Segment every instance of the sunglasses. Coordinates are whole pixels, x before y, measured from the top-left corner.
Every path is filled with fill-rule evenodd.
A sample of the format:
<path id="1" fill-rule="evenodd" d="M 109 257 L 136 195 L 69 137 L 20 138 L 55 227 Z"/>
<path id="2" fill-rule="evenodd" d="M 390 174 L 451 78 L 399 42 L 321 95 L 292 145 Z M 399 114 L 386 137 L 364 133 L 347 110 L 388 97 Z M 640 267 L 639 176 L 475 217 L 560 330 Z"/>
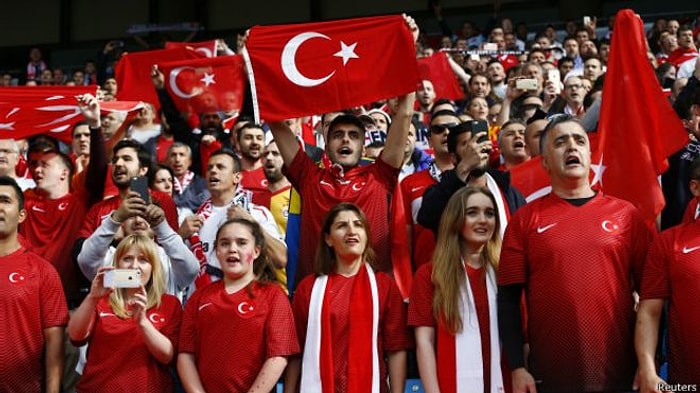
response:
<path id="1" fill-rule="evenodd" d="M 431 125 L 429 129 L 429 133 L 432 135 L 433 134 L 439 135 L 445 132 L 445 131 L 458 125 L 458 123 L 447 123 Z"/>

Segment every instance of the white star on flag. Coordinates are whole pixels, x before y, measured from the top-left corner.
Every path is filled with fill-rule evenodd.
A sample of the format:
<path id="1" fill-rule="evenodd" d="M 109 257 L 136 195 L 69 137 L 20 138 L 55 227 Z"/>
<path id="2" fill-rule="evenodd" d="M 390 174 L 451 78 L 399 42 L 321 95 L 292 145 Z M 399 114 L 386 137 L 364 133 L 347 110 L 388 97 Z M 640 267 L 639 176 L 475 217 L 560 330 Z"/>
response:
<path id="1" fill-rule="evenodd" d="M 204 83 L 207 88 L 210 84 L 214 84 L 216 83 L 214 79 L 215 75 L 215 74 L 204 73 L 204 77 L 199 80 Z"/>
<path id="2" fill-rule="evenodd" d="M 346 65 L 350 58 L 359 58 L 354 51 L 357 43 L 353 43 L 352 45 L 348 45 L 341 40 L 341 50 L 334 54 L 333 56 L 337 57 L 341 57 L 343 60 L 343 65 Z"/>
<path id="3" fill-rule="evenodd" d="M 591 164 L 591 168 L 594 172 L 594 176 L 592 180 L 591 185 L 592 186 L 598 183 L 600 183 L 601 187 L 603 187 L 603 174 L 607 168 L 603 163 L 603 157 L 601 154 L 600 160 L 598 164 Z"/>

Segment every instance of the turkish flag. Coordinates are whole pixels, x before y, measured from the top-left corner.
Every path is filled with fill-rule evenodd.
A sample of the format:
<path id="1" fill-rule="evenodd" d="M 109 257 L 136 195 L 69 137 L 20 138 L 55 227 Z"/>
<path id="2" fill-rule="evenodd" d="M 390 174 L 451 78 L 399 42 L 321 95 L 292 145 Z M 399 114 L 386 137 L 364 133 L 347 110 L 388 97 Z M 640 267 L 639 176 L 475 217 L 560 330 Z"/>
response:
<path id="1" fill-rule="evenodd" d="M 257 116 L 272 121 L 294 118 L 357 106 L 414 91 L 419 78 L 412 35 L 401 16 L 396 15 L 304 24 L 252 27 L 244 52 Z"/>
<path id="2" fill-rule="evenodd" d="M 464 93 L 458 82 L 456 77 L 450 66 L 446 52 L 437 52 L 431 56 L 418 59 L 418 65 L 421 80 L 430 80 L 433 84 L 436 96 L 439 98 L 446 98 L 452 100 L 459 100 L 464 98 Z"/>
<path id="3" fill-rule="evenodd" d="M 176 106 L 182 113 L 199 113 L 215 111 L 223 111 L 227 113 L 237 113 L 241 110 L 245 85 L 243 59 L 241 55 L 233 55 L 208 58 L 159 63 L 159 67 L 165 76 L 166 87 Z"/>
<path id="4" fill-rule="evenodd" d="M 9 136 L 15 139 L 24 138 L 39 134 L 46 133 L 66 143 L 70 143 L 72 138 L 71 134 L 73 125 L 77 122 L 83 120 L 83 117 L 75 97 L 51 97 L 51 98 L 28 101 L 16 101 L 12 103 L 0 103 L 0 130 L 10 132 Z M 116 102 L 101 102 L 101 112 L 119 111 L 132 112 L 141 108 L 143 104 L 136 102 Z"/>
<path id="5" fill-rule="evenodd" d="M 541 162 L 541 157 L 537 156 L 510 169 L 511 180 L 512 184 L 525 198 L 527 202 L 537 199 L 550 193 L 551 189 L 550 179 Z"/>
<path id="6" fill-rule="evenodd" d="M 618 12 L 615 22 L 615 26 L 604 85 L 598 132 L 598 150 L 593 154 L 592 167 L 595 173 L 593 183 L 606 193 L 633 202 L 643 215 L 648 224 L 652 227 L 665 202 L 657 177 L 668 169 L 667 158 L 688 143 L 688 135 L 682 123 L 665 97 L 646 56 L 646 42 L 642 20 L 632 10 L 626 9 Z"/>
<path id="7" fill-rule="evenodd" d="M 217 56 L 216 45 L 216 40 L 208 40 L 210 41 L 196 42 L 176 42 L 166 41 L 164 47 L 165 49 L 188 48 L 200 53 L 206 57 L 212 58 Z"/>
<path id="8" fill-rule="evenodd" d="M 116 66 L 115 75 L 119 87 L 117 95 L 117 99 L 125 101 L 144 101 L 153 104 L 156 108 L 160 107 L 157 95 L 151 79 L 151 70 L 153 65 L 165 62 L 178 60 L 202 58 L 205 55 L 188 48 L 177 48 L 173 49 L 165 49 L 149 51 L 135 52 L 123 55 Z"/>

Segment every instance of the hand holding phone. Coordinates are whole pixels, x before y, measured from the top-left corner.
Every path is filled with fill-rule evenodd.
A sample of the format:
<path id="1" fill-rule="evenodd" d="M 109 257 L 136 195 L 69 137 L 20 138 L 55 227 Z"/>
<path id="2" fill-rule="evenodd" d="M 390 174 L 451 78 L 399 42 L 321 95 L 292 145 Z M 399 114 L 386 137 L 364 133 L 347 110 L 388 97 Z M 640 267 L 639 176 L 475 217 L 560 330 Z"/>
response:
<path id="1" fill-rule="evenodd" d="M 139 176 L 137 177 L 133 177 L 130 181 L 130 187 L 131 191 L 137 192 L 147 205 L 151 203 L 150 200 L 150 195 L 148 187 L 148 179 L 144 176 Z"/>

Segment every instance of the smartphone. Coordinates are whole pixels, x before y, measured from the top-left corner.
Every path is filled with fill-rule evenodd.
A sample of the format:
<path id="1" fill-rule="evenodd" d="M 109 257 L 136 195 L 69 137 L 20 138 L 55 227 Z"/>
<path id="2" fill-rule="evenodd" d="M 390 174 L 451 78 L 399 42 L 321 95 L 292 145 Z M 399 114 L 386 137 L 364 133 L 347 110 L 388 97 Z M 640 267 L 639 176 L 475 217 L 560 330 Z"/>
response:
<path id="1" fill-rule="evenodd" d="M 140 276 L 141 274 L 140 270 L 136 269 L 114 269 L 114 270 L 105 271 L 103 283 L 105 288 L 138 288 L 141 284 Z"/>
<path id="2" fill-rule="evenodd" d="M 590 16 L 583 16 L 583 23 L 584 27 L 588 25 L 589 23 L 590 25 L 591 20 Z"/>
<path id="3" fill-rule="evenodd" d="M 560 71 L 557 69 L 551 69 L 553 70 L 549 70 L 547 75 L 547 79 L 553 82 L 555 90 L 555 94 L 560 94 L 561 92 L 561 80 Z"/>
<path id="4" fill-rule="evenodd" d="M 538 86 L 537 80 L 535 79 L 531 79 L 527 78 L 529 79 L 517 79 L 516 82 L 516 87 L 517 89 L 526 90 L 537 90 Z"/>
<path id="5" fill-rule="evenodd" d="M 146 204 L 150 204 L 150 196 L 148 186 L 148 179 L 144 176 L 140 176 L 134 177 L 130 180 L 130 190 L 139 193 L 140 197 L 144 200 Z"/>
<path id="6" fill-rule="evenodd" d="M 495 43 L 485 43 L 484 46 L 484 50 L 487 51 L 497 51 L 498 49 L 498 45 Z"/>
<path id="7" fill-rule="evenodd" d="M 488 141 L 488 125 L 486 121 L 482 120 L 470 120 L 470 127 L 473 136 L 479 133 L 484 133 L 477 141 L 477 143 L 482 143 Z"/>

